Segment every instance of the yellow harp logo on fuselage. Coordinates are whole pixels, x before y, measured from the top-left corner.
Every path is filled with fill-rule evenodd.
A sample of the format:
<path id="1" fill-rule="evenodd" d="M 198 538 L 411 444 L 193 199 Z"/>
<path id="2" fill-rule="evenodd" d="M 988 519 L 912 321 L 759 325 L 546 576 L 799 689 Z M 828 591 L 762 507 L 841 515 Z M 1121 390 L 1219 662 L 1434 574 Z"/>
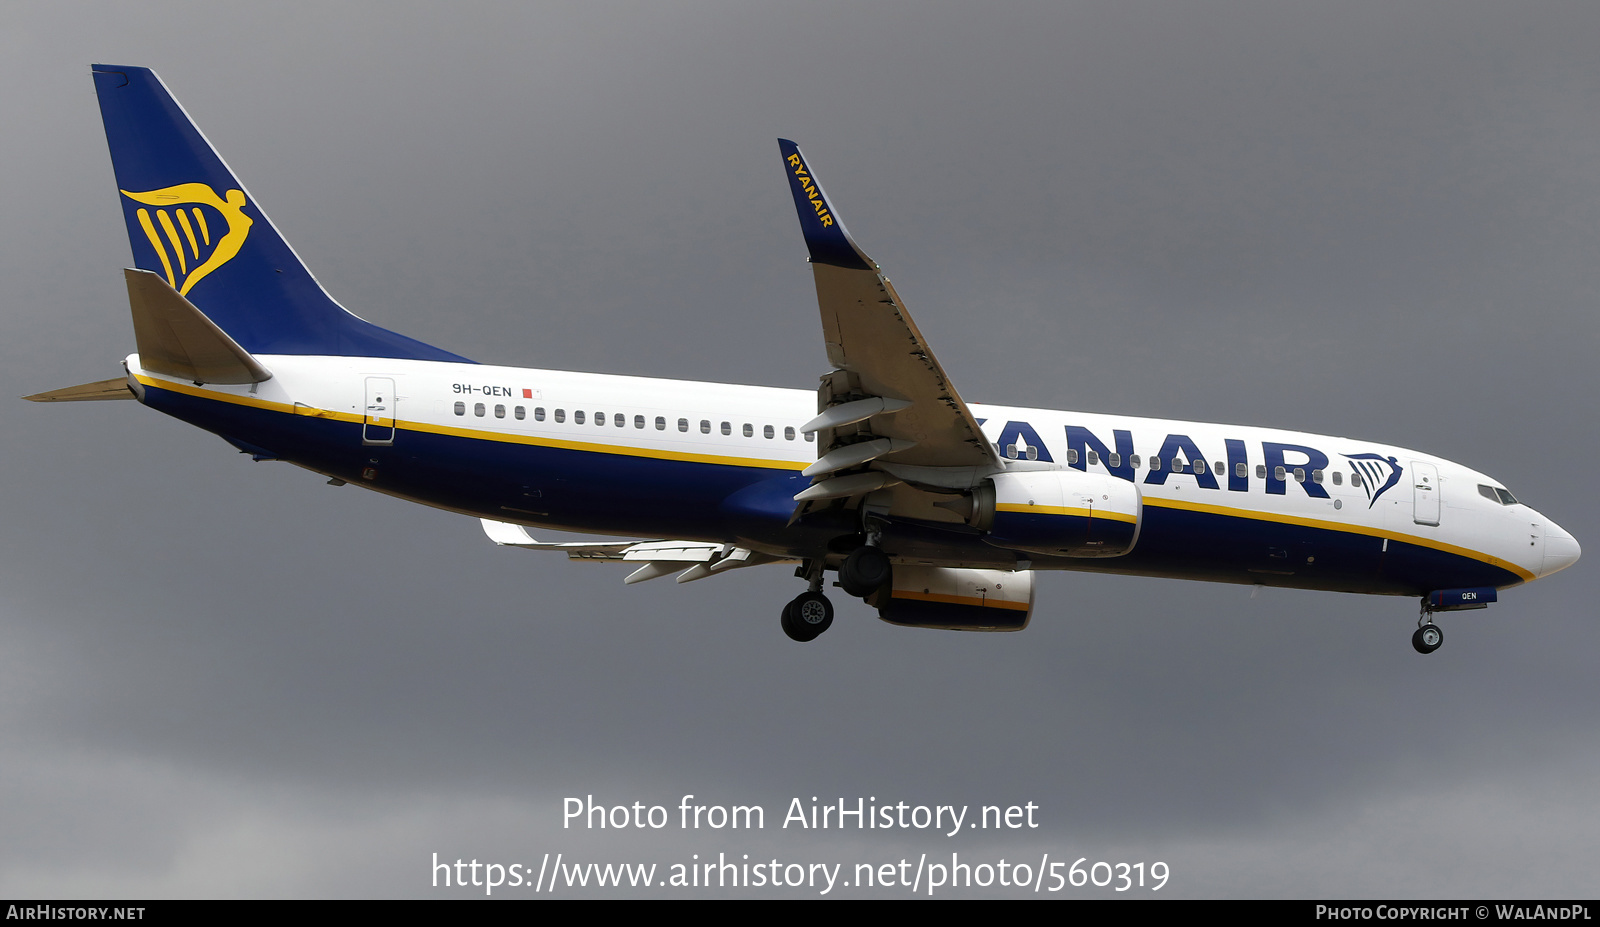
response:
<path id="1" fill-rule="evenodd" d="M 242 212 L 246 201 L 242 190 L 230 189 L 222 198 L 207 184 L 186 183 L 145 192 L 121 191 L 128 198 L 155 208 L 153 220 L 150 209 L 137 209 L 137 216 L 141 226 L 155 250 L 165 271 L 167 282 L 182 295 L 186 295 L 194 285 L 237 255 L 254 221 Z M 226 226 L 225 232 L 206 217 L 208 212 L 222 219 Z"/>

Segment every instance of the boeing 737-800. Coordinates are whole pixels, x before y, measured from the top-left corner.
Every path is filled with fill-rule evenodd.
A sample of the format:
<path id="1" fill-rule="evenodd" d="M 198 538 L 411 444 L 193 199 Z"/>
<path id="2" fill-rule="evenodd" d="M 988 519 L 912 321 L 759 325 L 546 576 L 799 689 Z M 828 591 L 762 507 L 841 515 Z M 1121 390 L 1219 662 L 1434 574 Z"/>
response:
<path id="1" fill-rule="evenodd" d="M 331 479 L 478 518 L 494 543 L 632 565 L 628 584 L 676 573 L 680 583 L 754 565 L 789 563 L 808 589 L 782 608 L 781 626 L 793 640 L 813 640 L 833 622 L 825 576 L 896 625 L 969 630 L 1021 630 L 1031 620 L 1036 570 L 1080 570 L 1419 598 L 1415 649 L 1428 654 L 1442 642 L 1435 612 L 1486 607 L 1500 590 L 1560 571 L 1579 559 L 1577 541 L 1489 476 L 1432 455 L 1368 441 L 1271 429 L 972 404 L 963 400 L 880 268 L 856 245 L 796 144 L 781 139 L 780 150 L 814 273 L 828 367 L 816 392 L 483 365 L 381 328 L 348 312 L 328 296 L 152 71 L 99 64 L 92 69 L 135 261 L 125 273 L 138 351 L 124 360 L 125 376 L 28 397 L 42 401 L 130 398 L 216 434 L 256 459 L 286 460 Z M 629 538 L 603 543 L 534 541 L 528 527 Z"/>

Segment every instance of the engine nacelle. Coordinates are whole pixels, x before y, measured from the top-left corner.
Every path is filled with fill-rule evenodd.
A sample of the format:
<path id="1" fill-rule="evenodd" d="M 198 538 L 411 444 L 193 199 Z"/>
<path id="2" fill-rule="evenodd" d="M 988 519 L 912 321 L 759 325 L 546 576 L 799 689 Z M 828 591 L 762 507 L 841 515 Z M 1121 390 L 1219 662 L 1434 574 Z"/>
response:
<path id="1" fill-rule="evenodd" d="M 1016 631 L 1025 628 L 1030 620 L 1034 593 L 1033 574 L 1028 571 L 1015 572 L 896 564 L 891 583 L 868 601 L 878 607 L 881 620 L 901 626 L 974 631 Z"/>
<path id="2" fill-rule="evenodd" d="M 1129 553 L 1137 542 L 1142 516 L 1142 497 L 1137 484 L 1105 474 L 1064 469 L 1060 470 L 1031 470 L 996 474 L 975 497 L 975 526 L 988 532 L 986 542 L 1005 548 L 1057 556 L 1081 558 L 1117 557 Z"/>

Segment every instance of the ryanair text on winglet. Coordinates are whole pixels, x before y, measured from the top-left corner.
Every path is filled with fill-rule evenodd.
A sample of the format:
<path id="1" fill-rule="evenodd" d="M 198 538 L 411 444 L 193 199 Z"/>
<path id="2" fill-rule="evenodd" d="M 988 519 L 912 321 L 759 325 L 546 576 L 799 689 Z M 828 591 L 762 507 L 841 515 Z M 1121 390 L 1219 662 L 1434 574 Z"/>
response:
<path id="1" fill-rule="evenodd" d="M 787 156 L 787 160 L 794 168 L 794 174 L 811 203 L 819 219 L 824 227 L 832 227 L 834 221 L 826 203 L 798 153 Z"/>

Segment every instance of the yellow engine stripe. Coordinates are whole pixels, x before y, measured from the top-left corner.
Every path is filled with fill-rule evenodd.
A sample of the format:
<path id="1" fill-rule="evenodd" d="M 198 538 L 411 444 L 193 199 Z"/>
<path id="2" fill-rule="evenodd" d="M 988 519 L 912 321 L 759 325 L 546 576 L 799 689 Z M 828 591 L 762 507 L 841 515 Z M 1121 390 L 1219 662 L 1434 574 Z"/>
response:
<path id="1" fill-rule="evenodd" d="M 1018 503 L 1003 503 L 996 505 L 996 511 L 1029 514 L 1041 514 L 1045 515 L 1085 517 L 1119 521 L 1131 524 L 1137 524 L 1137 518 L 1131 514 L 1107 510 L 1096 510 L 1091 508 L 1055 506 L 1029 505 Z"/>
<path id="2" fill-rule="evenodd" d="M 1018 611 L 1027 611 L 1030 607 L 1028 602 L 1016 602 L 1000 599 L 987 599 L 983 598 L 919 592 L 907 590 L 892 589 L 891 598 L 971 606 Z"/>

